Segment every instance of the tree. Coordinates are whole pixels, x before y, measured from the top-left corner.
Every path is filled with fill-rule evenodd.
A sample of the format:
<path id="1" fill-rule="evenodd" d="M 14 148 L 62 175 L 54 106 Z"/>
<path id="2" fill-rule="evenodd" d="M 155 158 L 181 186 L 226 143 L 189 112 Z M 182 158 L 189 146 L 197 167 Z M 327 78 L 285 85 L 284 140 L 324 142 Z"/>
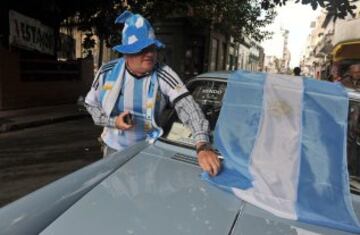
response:
<path id="1" fill-rule="evenodd" d="M 113 22 L 117 15 L 126 9 L 143 15 L 152 21 L 163 20 L 172 16 L 187 16 L 192 17 L 194 24 L 200 24 L 207 23 L 225 33 L 234 36 L 235 40 L 240 40 L 243 35 L 251 36 L 255 40 L 260 41 L 272 34 L 265 29 L 264 31 L 265 26 L 271 23 L 275 16 L 274 6 L 284 6 L 288 0 L 224 0 L 220 1 L 216 0 L 170 0 L 166 1 L 160 0 L 88 0 L 86 5 L 81 5 L 81 0 L 72 0 L 72 7 L 69 11 L 64 11 L 63 15 L 73 13 L 72 17 L 68 18 L 63 25 L 72 26 L 78 25 L 80 29 L 85 30 L 93 29 L 94 33 L 99 37 L 100 42 L 99 65 L 101 64 L 103 43 L 106 42 L 106 46 L 111 46 L 119 37 L 119 27 L 115 26 Z M 349 0 L 301 0 L 301 4 L 310 4 L 314 10 L 319 6 L 325 8 L 336 17 L 342 18 L 349 14 L 354 15 L 353 11 L 356 7 L 350 4 Z M 69 0 L 61 2 L 63 7 Z M 300 0 L 295 1 L 300 4 Z"/>
<path id="2" fill-rule="evenodd" d="M 301 0 L 301 3 L 307 5 L 305 4 L 309 4 L 312 6 L 313 10 L 316 10 L 318 6 L 325 8 L 330 15 L 334 16 L 334 19 L 339 18 L 343 19 L 347 14 L 354 16 L 354 11 L 356 8 L 356 6 L 350 4 L 359 1 L 357 0 Z M 275 7 L 276 6 L 281 6 L 286 5 L 287 0 L 262 0 L 261 5 L 263 9 L 270 9 Z M 300 2 L 300 0 L 296 0 L 296 4 Z"/>
<path id="3" fill-rule="evenodd" d="M 215 28 L 227 34 L 232 35 L 236 39 L 240 40 L 243 35 L 247 35 L 259 41 L 271 34 L 262 28 L 272 22 L 275 16 L 275 11 L 271 9 L 264 11 L 261 7 L 258 0 L 224 0 L 220 1 L 216 0 L 197 0 L 167 1 L 155 0 L 149 5 L 149 1 L 143 0 L 147 3 L 146 8 L 136 8 L 135 10 L 143 11 L 145 15 L 156 20 L 163 19 L 169 16 L 187 16 L 192 17 L 194 24 L 203 25 L 204 23 L 208 23 Z"/>
<path id="4" fill-rule="evenodd" d="M 99 66 L 102 60 L 102 44 L 105 40 L 108 46 L 112 46 L 113 40 L 119 33 L 120 28 L 115 26 L 113 22 L 117 14 L 126 9 L 142 14 L 153 22 L 165 19 L 172 16 L 187 16 L 192 17 L 194 25 L 202 25 L 205 23 L 214 27 L 222 32 L 232 36 L 239 41 L 244 34 L 260 41 L 271 33 L 261 28 L 272 22 L 275 15 L 274 11 L 270 9 L 266 11 L 262 10 L 258 0 L 225 0 L 221 1 L 215 0 L 172 0 L 168 1 L 158 0 L 129 0 L 125 1 L 107 0 L 98 1 L 94 0 L 89 0 L 85 8 L 79 8 L 75 17 L 70 17 L 64 21 L 63 26 L 72 27 L 76 26 L 81 30 L 88 31 L 92 29 L 94 34 L 98 36 L 100 41 Z"/>
<path id="5" fill-rule="evenodd" d="M 111 37 L 116 31 L 116 25 L 114 25 L 114 20 L 119 13 L 126 9 L 124 5 L 115 0 L 103 0 L 99 1 L 95 0 L 88 0 L 85 8 L 79 5 L 75 5 L 76 12 L 68 17 L 63 21 L 62 26 L 69 27 L 75 27 L 82 31 L 87 32 L 91 32 L 98 37 L 99 41 L 99 49 L 98 66 L 100 67 L 102 63 L 103 54 L 103 50 L 104 44 L 108 47 L 112 46 L 112 43 L 109 41 L 113 38 Z M 84 40 L 90 41 L 93 34 L 87 34 Z"/>

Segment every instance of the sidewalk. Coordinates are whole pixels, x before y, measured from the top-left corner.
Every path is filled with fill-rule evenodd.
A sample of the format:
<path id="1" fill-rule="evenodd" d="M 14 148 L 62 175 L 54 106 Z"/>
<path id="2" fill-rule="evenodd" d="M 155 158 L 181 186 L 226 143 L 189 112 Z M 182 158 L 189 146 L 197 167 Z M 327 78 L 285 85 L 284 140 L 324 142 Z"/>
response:
<path id="1" fill-rule="evenodd" d="M 58 122 L 80 118 L 89 115 L 84 108 L 80 108 L 76 103 L 72 104 L 66 104 L 50 106 L 40 107 L 36 107 L 23 109 L 11 110 L 0 111 L 0 133 L 31 127 L 39 126 L 48 124 Z"/>

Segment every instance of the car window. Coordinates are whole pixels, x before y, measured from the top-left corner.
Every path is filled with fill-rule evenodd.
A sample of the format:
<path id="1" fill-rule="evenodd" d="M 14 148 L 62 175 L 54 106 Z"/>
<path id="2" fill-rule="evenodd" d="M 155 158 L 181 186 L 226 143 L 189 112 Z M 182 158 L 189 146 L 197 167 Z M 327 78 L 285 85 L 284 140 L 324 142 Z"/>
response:
<path id="1" fill-rule="evenodd" d="M 188 88 L 195 100 L 199 105 L 206 117 L 210 125 L 211 135 L 214 130 L 218 117 L 220 110 L 223 97 L 226 87 L 226 82 L 222 81 L 214 80 L 195 80 L 188 85 Z M 164 136 L 167 140 L 174 141 L 178 143 L 193 146 L 195 142 L 192 136 L 190 129 L 183 125 L 176 115 L 176 112 L 172 112 L 169 116 L 168 121 L 165 128 L 164 127 L 165 132 Z M 212 141 L 212 135 L 211 138 Z"/>
<path id="2" fill-rule="evenodd" d="M 210 124 L 210 130 L 214 130 L 218 117 L 221 107 L 223 96 L 225 92 L 226 86 L 226 82 L 214 81 L 198 81 L 200 82 L 195 82 L 190 86 L 190 90 L 195 100 L 200 106 Z"/>

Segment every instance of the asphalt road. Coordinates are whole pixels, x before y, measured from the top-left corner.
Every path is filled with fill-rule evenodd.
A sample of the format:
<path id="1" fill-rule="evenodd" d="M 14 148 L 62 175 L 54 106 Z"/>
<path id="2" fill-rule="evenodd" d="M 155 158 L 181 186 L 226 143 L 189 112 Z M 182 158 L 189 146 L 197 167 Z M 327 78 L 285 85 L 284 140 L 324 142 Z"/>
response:
<path id="1" fill-rule="evenodd" d="M 101 158 L 101 150 L 97 139 L 102 129 L 94 126 L 90 118 L 85 117 L 80 119 L 11 132 L 0 134 L 0 207 L 5 205 L 45 185 Z"/>

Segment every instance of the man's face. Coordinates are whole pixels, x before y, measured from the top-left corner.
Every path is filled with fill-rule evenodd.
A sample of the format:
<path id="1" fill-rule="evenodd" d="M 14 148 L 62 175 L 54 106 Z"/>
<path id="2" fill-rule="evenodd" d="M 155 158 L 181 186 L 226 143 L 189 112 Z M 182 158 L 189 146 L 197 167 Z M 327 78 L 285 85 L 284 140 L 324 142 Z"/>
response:
<path id="1" fill-rule="evenodd" d="M 137 75 L 141 75 L 150 72 L 153 68 L 156 62 L 157 56 L 157 52 L 156 47 L 153 45 L 148 47 L 143 49 L 143 50 L 136 54 L 128 54 L 125 56 L 127 64 L 132 72 L 133 72 Z"/>
<path id="2" fill-rule="evenodd" d="M 355 65 L 351 65 L 349 70 L 350 74 L 353 78 L 353 79 L 360 80 L 360 64 L 353 64 Z"/>

